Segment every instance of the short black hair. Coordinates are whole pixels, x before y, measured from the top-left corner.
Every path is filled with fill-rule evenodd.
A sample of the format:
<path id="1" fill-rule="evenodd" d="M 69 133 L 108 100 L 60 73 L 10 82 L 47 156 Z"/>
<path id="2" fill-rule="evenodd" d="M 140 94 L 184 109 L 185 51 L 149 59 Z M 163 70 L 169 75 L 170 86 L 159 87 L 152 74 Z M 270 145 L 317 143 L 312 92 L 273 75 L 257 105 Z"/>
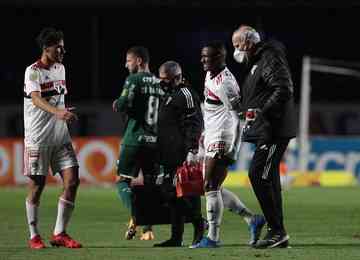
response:
<path id="1" fill-rule="evenodd" d="M 225 57 L 227 53 L 226 48 L 223 42 L 222 41 L 214 40 L 216 41 L 212 41 L 204 45 L 204 47 L 209 47 L 213 49 L 214 50 L 216 55 L 219 54 L 220 54 Z"/>
<path id="2" fill-rule="evenodd" d="M 150 61 L 150 57 L 149 52 L 147 48 L 143 46 L 134 46 L 130 48 L 129 48 L 127 52 L 127 54 L 131 53 L 138 57 L 140 57 L 143 61 L 145 63 L 149 63 Z"/>
<path id="3" fill-rule="evenodd" d="M 37 42 L 40 48 L 40 49 L 57 44 L 60 41 L 64 39 L 64 35 L 62 31 L 58 30 L 54 29 L 56 28 L 47 27 L 47 28 L 42 29 L 37 38 Z"/>

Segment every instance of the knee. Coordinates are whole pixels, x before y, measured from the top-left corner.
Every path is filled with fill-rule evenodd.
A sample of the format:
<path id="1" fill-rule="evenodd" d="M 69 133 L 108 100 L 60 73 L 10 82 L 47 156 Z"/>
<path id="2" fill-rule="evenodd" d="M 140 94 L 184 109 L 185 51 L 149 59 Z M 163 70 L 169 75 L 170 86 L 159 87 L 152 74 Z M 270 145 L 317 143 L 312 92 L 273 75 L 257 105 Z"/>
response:
<path id="1" fill-rule="evenodd" d="M 249 176 L 248 174 L 251 183 L 254 187 L 254 185 L 259 186 L 271 186 L 272 183 L 270 179 L 265 177 L 264 176 L 262 173 L 263 172 L 249 171 Z"/>
<path id="2" fill-rule="evenodd" d="M 80 179 L 78 178 L 71 178 L 73 179 L 69 180 L 65 187 L 65 189 L 71 190 L 72 191 L 76 191 L 78 187 L 80 184 Z"/>
<path id="3" fill-rule="evenodd" d="M 40 197 L 43 190 L 45 186 L 45 183 L 46 179 L 41 176 L 40 178 L 34 177 L 36 178 L 29 178 L 31 179 L 29 183 L 29 193 L 27 199 L 30 202 L 34 204 L 36 204 L 40 201 Z"/>
<path id="4" fill-rule="evenodd" d="M 204 185 L 204 191 L 207 192 L 214 191 L 218 190 L 217 184 L 216 186 L 213 181 L 209 180 L 205 180 Z"/>
<path id="5" fill-rule="evenodd" d="M 123 182 L 128 184 L 129 186 L 131 183 L 131 179 L 129 178 L 124 177 L 120 175 L 119 175 L 117 176 L 116 177 L 115 182 L 118 183 L 119 183 Z"/>

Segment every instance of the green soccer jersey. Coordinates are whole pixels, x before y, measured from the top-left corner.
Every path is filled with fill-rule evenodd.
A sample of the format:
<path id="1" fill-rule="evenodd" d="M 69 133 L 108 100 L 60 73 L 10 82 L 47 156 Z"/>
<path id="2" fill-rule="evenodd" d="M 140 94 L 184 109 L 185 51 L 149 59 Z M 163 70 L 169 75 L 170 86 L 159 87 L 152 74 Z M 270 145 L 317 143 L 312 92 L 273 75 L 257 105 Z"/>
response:
<path id="1" fill-rule="evenodd" d="M 121 95 L 117 100 L 116 105 L 117 111 L 125 112 L 128 116 L 128 122 L 123 139 L 122 144 L 136 146 L 154 144 L 157 142 L 157 128 L 158 112 L 160 100 L 164 93 L 159 84 L 159 79 L 149 72 L 139 72 L 128 76 L 125 82 Z"/>

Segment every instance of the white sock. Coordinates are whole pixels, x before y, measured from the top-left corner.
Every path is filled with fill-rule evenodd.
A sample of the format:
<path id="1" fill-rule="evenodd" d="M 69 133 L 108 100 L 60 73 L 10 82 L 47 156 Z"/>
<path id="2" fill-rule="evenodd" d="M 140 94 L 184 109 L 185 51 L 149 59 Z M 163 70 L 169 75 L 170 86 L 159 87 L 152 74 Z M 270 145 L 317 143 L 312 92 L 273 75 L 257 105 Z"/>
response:
<path id="1" fill-rule="evenodd" d="M 220 226 L 223 214 L 223 210 L 224 208 L 223 202 L 220 191 L 210 191 L 205 194 L 206 198 L 207 219 L 209 224 L 208 236 L 211 240 L 218 241 L 219 241 L 220 233 Z"/>
<path id="2" fill-rule="evenodd" d="M 26 212 L 28 225 L 30 233 L 30 239 L 31 239 L 37 235 L 39 234 L 37 226 L 38 218 L 38 211 L 39 205 L 35 204 L 33 204 L 27 200 L 26 201 Z"/>
<path id="3" fill-rule="evenodd" d="M 71 217 L 74 207 L 74 203 L 70 201 L 66 200 L 61 197 L 59 199 L 58 206 L 58 210 L 55 228 L 54 231 L 54 235 L 57 235 L 63 232 L 65 232 L 67 225 Z"/>
<path id="4" fill-rule="evenodd" d="M 224 207 L 237 214 L 238 214 L 243 217 L 247 224 L 249 224 L 253 215 L 253 214 L 237 196 L 232 192 L 222 187 L 221 191 Z"/>

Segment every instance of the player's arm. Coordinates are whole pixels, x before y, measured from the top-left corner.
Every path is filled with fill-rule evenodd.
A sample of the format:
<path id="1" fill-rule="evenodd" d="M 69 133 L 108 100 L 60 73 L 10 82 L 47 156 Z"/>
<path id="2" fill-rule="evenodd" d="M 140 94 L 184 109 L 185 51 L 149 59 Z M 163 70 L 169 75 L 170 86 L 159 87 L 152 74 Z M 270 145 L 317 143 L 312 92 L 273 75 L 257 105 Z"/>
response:
<path id="1" fill-rule="evenodd" d="M 132 78 L 128 77 L 126 80 L 121 94 L 120 97 L 113 102 L 113 110 L 116 112 L 128 112 L 129 109 L 133 106 L 133 102 L 135 95 L 135 83 Z"/>
<path id="2" fill-rule="evenodd" d="M 24 91 L 27 96 L 31 98 L 34 105 L 47 112 L 55 115 L 59 119 L 69 121 L 67 120 L 72 120 L 77 119 L 76 115 L 69 111 L 73 108 L 64 109 L 60 109 L 51 105 L 41 96 L 40 75 L 39 71 L 35 68 L 31 67 L 28 67 L 25 72 L 25 84 Z"/>
<path id="3" fill-rule="evenodd" d="M 179 107 L 180 112 L 181 110 L 180 123 L 181 127 L 183 131 L 184 137 L 185 148 L 188 153 L 187 159 L 188 163 L 192 163 L 197 160 L 196 155 L 198 153 L 199 141 L 203 128 L 203 119 L 198 96 L 193 93 L 187 88 L 182 88 L 179 93 L 175 102 Z"/>
<path id="4" fill-rule="evenodd" d="M 237 84 L 232 80 L 226 78 L 222 83 L 221 90 L 219 97 L 224 104 L 229 110 L 233 120 L 234 125 L 232 130 L 234 131 L 234 137 L 232 141 L 231 146 L 229 150 L 230 152 L 235 154 L 239 151 L 241 143 L 240 124 L 239 111 L 241 102 L 240 101 L 241 99 L 239 90 Z"/>
<path id="5" fill-rule="evenodd" d="M 41 95 L 40 91 L 32 91 L 31 94 L 31 98 L 34 105 L 45 111 L 55 115 L 58 119 L 68 121 L 77 120 L 77 115 L 71 112 L 72 108 L 68 108 L 62 109 L 57 108 L 48 103 L 45 99 L 41 97 Z"/>

